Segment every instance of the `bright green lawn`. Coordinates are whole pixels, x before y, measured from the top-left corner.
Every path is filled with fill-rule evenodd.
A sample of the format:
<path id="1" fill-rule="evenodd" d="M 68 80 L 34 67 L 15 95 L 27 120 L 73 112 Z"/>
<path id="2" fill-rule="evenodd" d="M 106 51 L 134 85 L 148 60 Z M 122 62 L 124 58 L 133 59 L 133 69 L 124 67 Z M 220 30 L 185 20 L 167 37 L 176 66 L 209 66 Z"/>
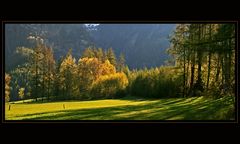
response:
<path id="1" fill-rule="evenodd" d="M 213 100 L 202 97 L 194 97 L 190 98 L 172 98 L 156 100 L 148 100 L 132 98 L 128 98 L 115 100 L 106 100 L 84 101 L 72 101 L 40 103 L 23 103 L 11 104 L 11 111 L 8 110 L 10 104 L 6 104 L 6 120 L 220 120 L 225 119 L 229 120 L 234 118 L 233 113 L 234 109 L 233 102 L 230 101 L 233 100 L 229 97 Z M 63 108 L 63 104 L 65 105 L 65 109 Z"/>

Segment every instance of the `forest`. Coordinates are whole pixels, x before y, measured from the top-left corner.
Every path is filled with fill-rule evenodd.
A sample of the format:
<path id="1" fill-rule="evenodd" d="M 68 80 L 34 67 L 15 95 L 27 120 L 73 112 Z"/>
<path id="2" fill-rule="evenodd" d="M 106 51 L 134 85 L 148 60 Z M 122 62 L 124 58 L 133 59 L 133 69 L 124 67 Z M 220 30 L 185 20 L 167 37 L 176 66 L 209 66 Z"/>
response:
<path id="1" fill-rule="evenodd" d="M 69 106 L 68 114 L 73 113 L 70 117 L 66 117 L 65 119 L 72 119 L 82 120 L 86 119 L 95 120 L 101 119 L 106 120 L 112 119 L 123 120 L 140 120 L 144 119 L 151 120 L 167 120 L 171 119 L 182 120 L 194 120 L 217 119 L 231 120 L 235 119 L 235 61 L 236 31 L 235 24 L 229 23 L 193 23 L 191 24 L 176 24 L 173 31 L 168 31 L 168 37 L 169 45 L 165 52 L 164 59 L 169 58 L 159 66 L 155 66 L 158 62 L 154 63 L 150 68 L 138 63 L 135 69 L 132 65 L 130 69 L 127 63 L 133 64 L 133 59 L 128 58 L 128 63 L 126 61 L 127 50 L 118 49 L 116 54 L 113 47 L 98 47 L 93 43 L 82 42 L 78 44 L 84 47 L 81 51 L 76 51 L 69 47 L 66 53 L 56 58 L 53 44 L 49 44 L 49 40 L 42 29 L 38 30 L 33 33 L 26 34 L 25 38 L 31 44 L 23 45 L 17 45 L 14 51 L 14 55 L 21 57 L 22 61 L 19 65 L 11 65 L 5 73 L 5 105 L 6 119 L 16 119 L 23 109 L 25 116 L 35 109 L 39 109 L 33 104 L 48 104 L 49 108 L 58 102 L 61 106 L 61 110 L 53 108 L 52 113 L 64 112 Z M 48 116 L 39 117 L 39 119 L 61 119 L 65 120 L 64 116 L 54 116 L 45 114 Z M 100 111 L 101 115 L 96 117 L 85 118 L 81 116 L 99 113 Z M 103 41 L 104 34 L 96 36 L 98 41 Z M 89 105 L 87 112 L 77 106 L 83 106 Z M 123 111 L 115 117 L 112 113 L 118 110 Z M 140 49 L 145 49 L 145 54 L 149 50 L 146 46 Z M 136 58 L 141 56 L 136 49 Z M 90 102 L 95 103 L 102 106 L 96 107 Z M 31 117 L 25 117 L 25 119 L 38 119 Z M 34 117 L 41 112 L 36 113 L 32 112 Z M 159 60 L 153 58 L 148 62 Z M 79 37 L 81 41 L 87 37 Z M 88 35 L 86 30 L 81 32 Z M 193 113 L 187 112 L 192 109 Z M 173 115 L 172 110 L 176 116 L 168 116 Z M 138 109 L 137 106 L 143 106 Z M 120 23 L 117 27 L 121 27 Z M 63 37 L 67 35 L 60 35 Z"/>

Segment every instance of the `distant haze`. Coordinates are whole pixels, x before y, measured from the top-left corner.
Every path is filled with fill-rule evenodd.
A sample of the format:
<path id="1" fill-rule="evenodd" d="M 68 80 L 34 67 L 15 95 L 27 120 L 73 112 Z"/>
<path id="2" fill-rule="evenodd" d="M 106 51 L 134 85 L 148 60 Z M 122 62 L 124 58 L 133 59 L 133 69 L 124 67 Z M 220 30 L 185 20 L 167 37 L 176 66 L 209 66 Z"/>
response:
<path id="1" fill-rule="evenodd" d="M 28 36 L 34 33 L 38 33 L 44 35 L 45 42 L 53 47 L 55 58 L 58 59 L 62 56 L 65 56 L 69 48 L 72 48 L 74 56 L 78 59 L 85 48 L 91 46 L 101 47 L 105 49 L 112 47 L 115 52 L 117 56 L 121 53 L 125 55 L 127 63 L 131 69 L 135 68 L 152 67 L 163 65 L 164 63 L 169 57 L 166 53 L 166 50 L 170 45 L 168 37 L 172 32 L 175 28 L 176 24 L 6 24 L 5 35 L 5 46 L 6 66 L 6 70 L 10 70 L 20 64 L 24 62 L 24 58 L 15 53 L 15 49 L 20 46 L 33 47 L 32 43 L 27 40 Z"/>

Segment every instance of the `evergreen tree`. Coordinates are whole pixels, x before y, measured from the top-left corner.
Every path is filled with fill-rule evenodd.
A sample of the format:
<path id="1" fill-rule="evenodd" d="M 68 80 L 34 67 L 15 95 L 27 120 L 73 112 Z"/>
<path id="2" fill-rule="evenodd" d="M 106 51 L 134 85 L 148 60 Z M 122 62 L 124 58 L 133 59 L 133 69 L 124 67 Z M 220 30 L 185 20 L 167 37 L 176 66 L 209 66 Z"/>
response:
<path id="1" fill-rule="evenodd" d="M 125 66 L 125 58 L 123 53 L 121 53 L 119 57 L 118 64 L 118 71 L 122 72 L 124 70 Z"/>
<path id="2" fill-rule="evenodd" d="M 112 48 L 109 48 L 107 51 L 107 52 L 106 56 L 110 63 L 114 66 L 116 66 L 116 57 Z"/>

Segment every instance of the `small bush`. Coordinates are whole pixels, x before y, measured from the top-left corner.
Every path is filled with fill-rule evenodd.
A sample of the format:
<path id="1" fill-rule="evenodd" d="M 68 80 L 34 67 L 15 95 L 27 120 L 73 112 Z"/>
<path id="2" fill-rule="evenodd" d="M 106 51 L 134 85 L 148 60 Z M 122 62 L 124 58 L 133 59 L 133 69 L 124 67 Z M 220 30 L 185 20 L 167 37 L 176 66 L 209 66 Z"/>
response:
<path id="1" fill-rule="evenodd" d="M 125 88 L 126 88 L 128 84 L 128 80 L 125 74 L 123 73 L 114 73 L 116 74 L 105 75 L 100 77 L 93 83 L 91 91 L 91 96 L 94 98 L 112 98 L 121 97 L 121 94 L 124 94 Z"/>

